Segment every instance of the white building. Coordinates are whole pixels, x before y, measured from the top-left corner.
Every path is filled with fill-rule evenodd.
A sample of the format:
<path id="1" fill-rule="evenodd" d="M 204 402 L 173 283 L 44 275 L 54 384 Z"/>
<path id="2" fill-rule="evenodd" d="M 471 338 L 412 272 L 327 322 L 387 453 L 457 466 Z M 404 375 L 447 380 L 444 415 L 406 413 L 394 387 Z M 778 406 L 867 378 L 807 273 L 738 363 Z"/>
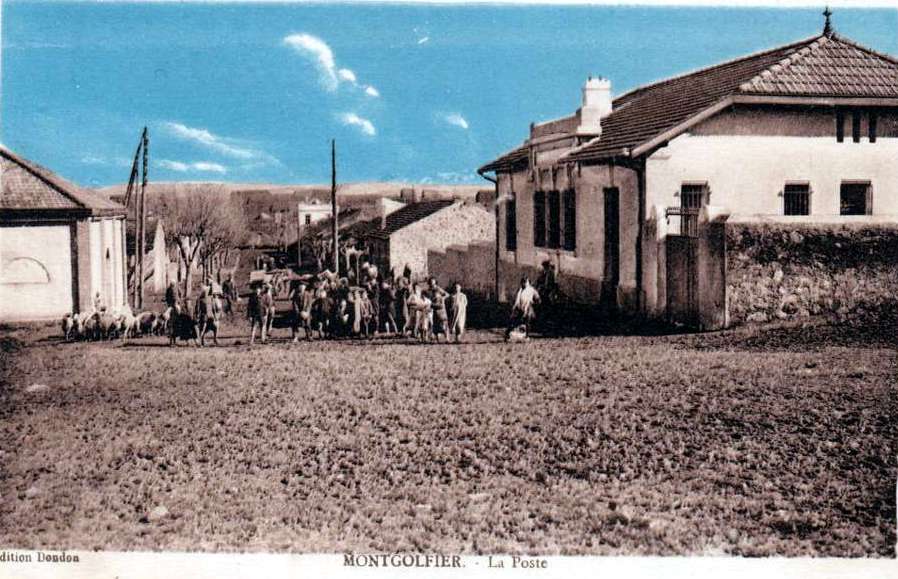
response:
<path id="1" fill-rule="evenodd" d="M 97 298 L 103 307 L 112 309 L 126 305 L 125 228 L 125 208 L 64 180 L 46 169 L 22 158 L 5 148 L 0 147 L 0 296 L 0 321 L 23 321 L 52 319 L 69 312 L 89 310 Z"/>
<path id="2" fill-rule="evenodd" d="M 298 222 L 301 227 L 305 227 L 322 220 L 331 217 L 332 214 L 331 205 L 315 199 L 298 203 L 297 208 Z"/>
<path id="3" fill-rule="evenodd" d="M 795 220 L 831 219 L 862 220 L 869 216 L 898 216 L 898 59 L 858 45 L 832 32 L 828 19 L 821 35 L 637 88 L 612 100 L 610 81 L 590 78 L 583 90 L 583 107 L 571 116 L 532 126 L 527 142 L 478 170 L 483 175 L 495 172 L 499 197 L 500 293 L 510 291 L 521 274 L 535 276 L 545 260 L 556 264 L 563 292 L 577 300 L 660 316 L 665 314 L 663 272 L 659 273 L 658 240 L 670 235 L 688 235 L 702 206 L 713 206 L 733 214 L 806 216 Z"/>

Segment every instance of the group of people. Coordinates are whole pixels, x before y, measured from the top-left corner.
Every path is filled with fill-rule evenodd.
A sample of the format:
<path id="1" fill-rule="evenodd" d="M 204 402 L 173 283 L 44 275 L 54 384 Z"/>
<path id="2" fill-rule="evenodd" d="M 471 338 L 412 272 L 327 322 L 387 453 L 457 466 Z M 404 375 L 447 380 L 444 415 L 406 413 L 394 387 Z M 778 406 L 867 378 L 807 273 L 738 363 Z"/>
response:
<path id="1" fill-rule="evenodd" d="M 366 264 L 356 278 L 358 285 L 329 271 L 294 281 L 289 292 L 290 311 L 286 316 L 293 341 L 298 341 L 301 333 L 310 341 L 317 332 L 318 337 L 372 337 L 376 335 L 411 337 L 423 342 L 438 341 L 459 342 L 464 338 L 467 322 L 468 297 L 457 282 L 449 290 L 442 288 L 433 276 L 424 282 L 413 281 L 408 267 L 402 274 L 381 279 L 375 267 Z M 210 279 L 203 285 L 192 309 L 182 300 L 173 282 L 166 291 L 165 300 L 172 318 L 170 337 L 173 343 L 176 338 L 195 339 L 204 345 L 206 335 L 211 332 L 216 345 L 222 317 L 233 315 L 234 307 L 240 300 L 233 278 L 230 274 L 220 285 Z M 543 270 L 535 288 L 528 277 L 522 277 L 505 333 L 505 339 L 527 339 L 536 317 L 538 306 L 544 307 L 558 291 L 552 264 L 543 264 Z M 263 344 L 269 340 L 278 317 L 275 291 L 270 283 L 253 284 L 247 303 L 246 313 L 250 326 L 250 344 L 256 343 L 257 333 Z M 546 299 L 541 303 L 541 291 Z"/>
<path id="2" fill-rule="evenodd" d="M 366 266 L 359 277 L 360 285 L 350 285 L 348 278 L 340 278 L 328 271 L 313 277 L 300 280 L 291 288 L 288 298 L 291 304 L 290 323 L 293 341 L 298 341 L 301 330 L 309 340 L 316 333 L 321 337 L 372 337 L 376 335 L 412 336 L 422 341 L 460 341 L 465 333 L 468 299 L 459 284 L 454 284 L 451 291 L 444 290 L 433 277 L 425 283 L 412 282 L 409 275 L 404 274 L 393 278 L 381 279 L 374 266 Z M 247 316 L 250 322 L 250 342 L 254 343 L 258 330 L 262 342 L 266 342 L 270 336 L 277 313 L 273 288 L 264 283 L 254 286 L 247 303 Z"/>
<path id="3" fill-rule="evenodd" d="M 175 283 L 171 282 L 166 290 L 165 297 L 166 310 L 163 315 L 169 319 L 169 336 L 171 345 L 179 338 L 186 340 L 197 340 L 201 346 L 205 345 L 205 336 L 211 332 L 214 344 L 218 346 L 218 338 L 222 317 L 233 315 L 233 304 L 240 300 L 233 279 L 230 274 L 225 281 L 220 285 L 209 279 L 201 287 L 191 312 L 186 300 L 182 299 Z"/>

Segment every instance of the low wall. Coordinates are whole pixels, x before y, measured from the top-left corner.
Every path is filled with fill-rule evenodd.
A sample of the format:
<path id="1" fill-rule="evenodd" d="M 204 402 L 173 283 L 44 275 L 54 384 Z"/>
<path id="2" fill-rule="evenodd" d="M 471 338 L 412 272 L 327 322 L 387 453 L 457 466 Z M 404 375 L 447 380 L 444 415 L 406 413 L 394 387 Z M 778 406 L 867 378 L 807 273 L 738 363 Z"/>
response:
<path id="1" fill-rule="evenodd" d="M 841 315 L 875 309 L 884 305 L 898 303 L 898 221 L 865 220 L 818 223 L 800 221 L 768 222 L 741 222 L 732 220 L 727 224 L 726 241 L 728 312 L 732 324 L 806 318 L 815 315 L 837 314 Z"/>
<path id="2" fill-rule="evenodd" d="M 467 245 L 455 245 L 447 247 L 445 251 L 433 249 L 427 251 L 427 270 L 430 276 L 434 277 L 442 287 L 448 288 L 455 283 L 460 283 L 465 292 L 472 292 L 482 296 L 490 296 L 494 293 L 495 279 L 495 255 L 494 244 L 487 242 L 478 242 Z"/>

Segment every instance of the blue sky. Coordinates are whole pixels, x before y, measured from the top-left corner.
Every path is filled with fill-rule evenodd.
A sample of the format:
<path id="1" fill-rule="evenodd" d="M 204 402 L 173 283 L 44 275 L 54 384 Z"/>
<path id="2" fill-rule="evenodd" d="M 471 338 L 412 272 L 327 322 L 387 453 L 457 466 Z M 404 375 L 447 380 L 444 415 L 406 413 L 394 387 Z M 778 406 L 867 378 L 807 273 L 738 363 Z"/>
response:
<path id="1" fill-rule="evenodd" d="M 82 185 L 99 186 L 126 181 L 141 127 L 150 126 L 151 181 L 198 180 L 286 183 L 317 183 L 329 181 L 329 140 L 336 137 L 341 181 L 384 180 L 479 183 L 475 168 L 526 138 L 528 123 L 568 114 L 578 107 L 582 83 L 590 73 L 611 78 L 615 95 L 654 80 L 814 35 L 822 29 L 821 9 L 719 8 L 366 4 L 61 3 L 4 1 L 2 7 L 2 84 L 0 88 L 0 142 Z M 898 55 L 898 11 L 837 9 L 833 18 L 837 32 L 880 51 Z"/>

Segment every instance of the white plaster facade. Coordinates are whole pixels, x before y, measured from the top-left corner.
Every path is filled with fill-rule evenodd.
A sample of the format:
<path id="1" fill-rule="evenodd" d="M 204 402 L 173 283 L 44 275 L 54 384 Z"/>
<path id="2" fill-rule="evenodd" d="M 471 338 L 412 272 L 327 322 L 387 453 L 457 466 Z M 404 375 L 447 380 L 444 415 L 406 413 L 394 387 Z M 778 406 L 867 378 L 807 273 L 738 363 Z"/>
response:
<path id="1" fill-rule="evenodd" d="M 72 254 L 68 250 L 72 242 L 71 226 L 67 225 L 0 227 L 0 320 L 14 321 L 53 318 L 73 310 L 73 284 Z"/>
<path id="2" fill-rule="evenodd" d="M 726 208 L 736 214 L 784 215 L 782 192 L 786 183 L 808 183 L 811 191 L 810 215 L 840 215 L 840 187 L 843 182 L 870 182 L 872 189 L 872 215 L 898 215 L 898 114 L 879 113 L 879 134 L 874 142 L 870 142 L 866 125 L 862 126 L 860 142 L 854 143 L 849 132 L 841 143 L 836 140 L 832 111 L 811 110 L 807 111 L 763 109 L 728 111 L 710 119 L 691 132 L 678 136 L 648 158 L 646 170 L 647 192 L 647 217 L 653 205 L 660 207 L 679 206 L 681 184 L 691 182 L 706 182 L 710 191 L 709 204 Z"/>
<path id="3" fill-rule="evenodd" d="M 309 202 L 304 202 L 297 205 L 298 222 L 301 227 L 315 223 L 324 219 L 330 218 L 332 213 L 330 204 L 314 201 Z"/>

